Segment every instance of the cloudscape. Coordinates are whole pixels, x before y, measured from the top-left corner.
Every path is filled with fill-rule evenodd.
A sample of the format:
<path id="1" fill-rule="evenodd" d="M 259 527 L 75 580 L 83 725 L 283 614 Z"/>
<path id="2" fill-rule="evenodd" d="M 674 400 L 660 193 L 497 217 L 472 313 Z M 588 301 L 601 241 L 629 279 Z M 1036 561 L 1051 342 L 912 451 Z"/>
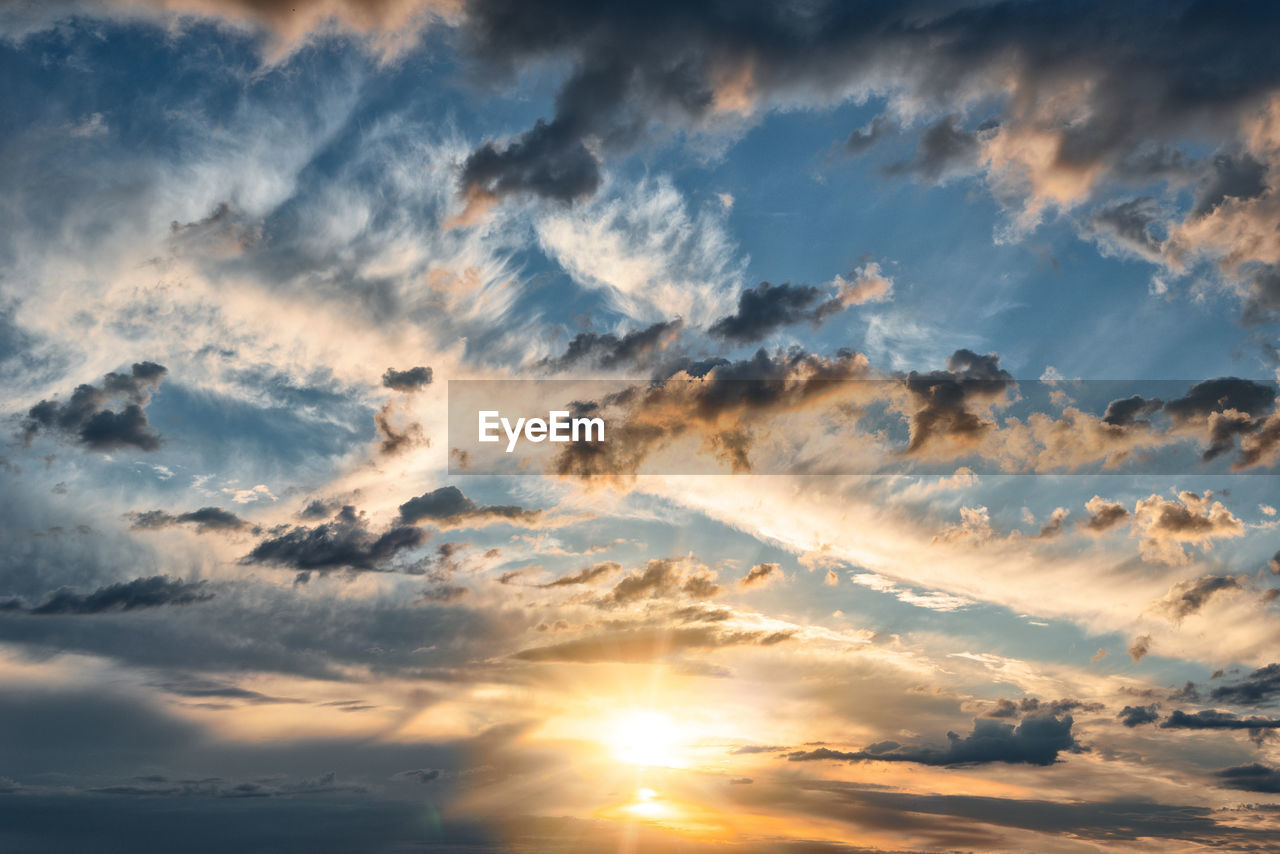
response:
<path id="1" fill-rule="evenodd" d="M 971 0 L 587 3 L 564 0 L 14 0 L 0 4 L 0 342 L 0 850 L 22 854 L 511 852 L 515 854 L 1280 851 L 1280 6 L 1270 3 Z"/>

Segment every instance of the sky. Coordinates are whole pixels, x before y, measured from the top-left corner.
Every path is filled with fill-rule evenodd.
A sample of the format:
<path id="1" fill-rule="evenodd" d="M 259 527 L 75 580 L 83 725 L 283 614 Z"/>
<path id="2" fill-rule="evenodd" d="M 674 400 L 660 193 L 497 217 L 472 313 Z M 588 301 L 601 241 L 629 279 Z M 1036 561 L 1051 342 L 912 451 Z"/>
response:
<path id="1" fill-rule="evenodd" d="M 7 852 L 396 852 L 869 854 L 873 852 L 1266 851 L 1280 844 L 1280 52 L 1280 7 L 1269 3 L 937 1 L 593 4 L 561 0 L 11 0 L 0 7 L 0 717 L 0 847 Z M 604 420 L 605 441 L 487 446 L 472 432 L 479 409 L 528 418 L 562 410 Z"/>

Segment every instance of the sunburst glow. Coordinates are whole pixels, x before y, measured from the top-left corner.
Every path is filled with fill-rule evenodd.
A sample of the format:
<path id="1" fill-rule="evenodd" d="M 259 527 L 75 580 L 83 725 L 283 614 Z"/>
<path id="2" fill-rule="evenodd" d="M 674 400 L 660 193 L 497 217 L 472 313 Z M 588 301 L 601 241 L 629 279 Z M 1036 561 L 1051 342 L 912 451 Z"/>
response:
<path id="1" fill-rule="evenodd" d="M 688 744 L 688 736 L 669 715 L 652 711 L 632 711 L 621 716 L 613 722 L 608 734 L 608 744 L 614 757 L 623 762 L 644 766 L 684 767 L 688 764 L 683 752 Z"/>

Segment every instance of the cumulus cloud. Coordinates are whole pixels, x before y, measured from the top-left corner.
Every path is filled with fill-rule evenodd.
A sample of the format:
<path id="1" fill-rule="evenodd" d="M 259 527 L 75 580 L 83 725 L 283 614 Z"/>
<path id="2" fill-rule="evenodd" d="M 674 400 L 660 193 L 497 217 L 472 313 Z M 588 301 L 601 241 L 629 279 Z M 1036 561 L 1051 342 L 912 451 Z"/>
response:
<path id="1" fill-rule="evenodd" d="M 1057 507 L 1050 515 L 1049 519 L 1035 536 L 1040 539 L 1052 539 L 1057 537 L 1062 533 L 1065 521 L 1071 512 L 1066 508 L 1062 507 Z"/>
<path id="2" fill-rule="evenodd" d="M 1133 516 L 1133 535 L 1141 538 L 1140 551 L 1144 560 L 1174 565 L 1186 563 L 1191 559 L 1184 548 L 1188 545 L 1197 546 L 1206 552 L 1211 550 L 1215 539 L 1240 537 L 1245 533 L 1244 524 L 1207 491 L 1202 495 L 1185 489 L 1172 501 L 1154 494 L 1138 501 Z"/>
<path id="3" fill-rule="evenodd" d="M 1090 516 L 1078 523 L 1080 528 L 1091 533 L 1102 533 L 1126 522 L 1131 514 L 1123 504 L 1104 499 L 1100 496 L 1096 495 L 1085 504 Z"/>
<path id="4" fill-rule="evenodd" d="M 1204 459 L 1210 460 L 1232 449 L 1236 436 L 1255 434 L 1265 423 L 1262 419 L 1274 406 L 1277 394 L 1275 385 L 1228 377 L 1208 380 L 1195 384 L 1184 397 L 1165 403 L 1164 410 L 1178 426 L 1195 425 L 1206 431 Z"/>
<path id="5" fill-rule="evenodd" d="M 24 426 L 27 441 L 43 430 L 58 433 L 95 450 L 111 450 L 123 447 L 134 447 L 146 451 L 156 450 L 160 446 L 161 436 L 149 425 L 145 409 L 167 371 L 165 367 L 152 362 L 134 363 L 129 374 L 107 373 L 100 386 L 80 384 L 64 404 L 54 400 L 42 400 L 28 410 Z M 118 404 L 120 409 L 107 408 Z"/>
<path id="6" fill-rule="evenodd" d="M 999 356 L 995 354 L 980 355 L 962 348 L 948 357 L 946 370 L 926 373 L 911 372 L 905 382 L 914 405 L 910 418 L 909 454 L 923 454 L 942 446 L 948 454 L 974 447 L 983 436 L 996 425 L 981 414 L 981 407 L 988 407 L 1002 400 L 1014 384 L 1012 375 L 999 367 Z"/>

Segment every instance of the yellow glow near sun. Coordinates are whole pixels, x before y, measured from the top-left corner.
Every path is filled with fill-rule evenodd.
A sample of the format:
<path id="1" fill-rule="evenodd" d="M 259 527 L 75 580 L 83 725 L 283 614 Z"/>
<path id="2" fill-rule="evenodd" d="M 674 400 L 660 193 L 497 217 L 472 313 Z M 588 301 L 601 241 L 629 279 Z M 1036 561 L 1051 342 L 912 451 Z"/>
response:
<path id="1" fill-rule="evenodd" d="M 687 739 L 678 725 L 667 715 L 650 711 L 634 711 L 619 717 L 614 723 L 608 735 L 608 745 L 616 759 L 633 764 L 645 766 L 683 767 L 688 763 L 680 753 Z"/>
<path id="2" fill-rule="evenodd" d="M 659 801 L 659 794 L 653 789 L 644 787 L 635 791 L 635 801 L 626 807 L 629 812 L 643 818 L 654 819 L 663 817 L 670 813 L 669 809 Z"/>

